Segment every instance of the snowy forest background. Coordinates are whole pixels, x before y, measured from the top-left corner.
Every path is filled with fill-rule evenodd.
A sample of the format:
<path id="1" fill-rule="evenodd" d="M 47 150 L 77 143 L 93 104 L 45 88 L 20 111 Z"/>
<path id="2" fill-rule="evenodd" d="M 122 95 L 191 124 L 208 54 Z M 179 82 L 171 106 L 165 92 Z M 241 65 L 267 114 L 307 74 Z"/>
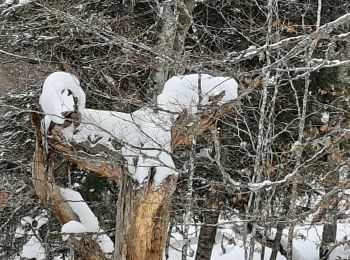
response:
<path id="1" fill-rule="evenodd" d="M 31 257 L 37 259 L 118 259 L 115 253 L 90 258 L 80 252 L 71 239 L 62 241 L 62 225 L 50 207 L 47 207 L 39 200 L 32 183 L 32 166 L 36 135 L 30 119 L 30 112 L 43 112 L 38 104 L 43 82 L 52 71 L 66 71 L 78 77 L 87 96 L 87 108 L 130 113 L 145 107 L 155 109 L 155 98 L 170 77 L 184 74 L 206 74 L 234 78 L 238 83 L 238 98 L 223 108 L 211 107 L 208 111 L 200 111 L 187 119 L 185 131 L 192 131 L 190 140 L 171 152 L 179 175 L 174 194 L 166 201 L 171 206 L 163 259 L 350 259 L 349 174 L 350 174 L 350 4 L 348 0 L 4 1 L 0 4 L 0 259 L 20 259 L 25 256 L 27 241 L 36 240 L 37 254 Z M 100 225 L 113 242 L 122 209 L 117 207 L 121 192 L 121 183 L 77 166 L 58 153 L 55 159 L 54 180 L 59 187 L 67 187 L 79 192 L 98 219 Z M 200 112 L 215 115 L 215 122 L 207 129 L 191 126 Z"/>

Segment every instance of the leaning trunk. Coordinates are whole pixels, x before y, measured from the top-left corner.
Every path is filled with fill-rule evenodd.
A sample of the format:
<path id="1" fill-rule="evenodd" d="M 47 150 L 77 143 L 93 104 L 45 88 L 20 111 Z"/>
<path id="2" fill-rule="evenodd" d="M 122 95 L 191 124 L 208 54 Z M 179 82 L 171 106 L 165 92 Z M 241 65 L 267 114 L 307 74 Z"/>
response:
<path id="1" fill-rule="evenodd" d="M 43 145 L 40 127 L 40 117 L 34 113 L 32 115 L 32 122 L 35 128 L 36 141 L 35 146 L 35 151 L 32 169 L 32 178 L 34 187 L 37 194 L 44 206 L 54 214 L 59 221 L 59 222 L 63 224 L 73 220 L 79 221 L 79 219 L 73 211 L 67 202 L 62 196 L 59 188 L 54 181 L 54 165 L 53 154 L 49 155 L 46 155 Z M 82 259 L 91 260 L 97 260 L 106 259 L 98 244 L 89 236 L 85 236 L 82 240 L 72 239 L 74 245 Z"/>

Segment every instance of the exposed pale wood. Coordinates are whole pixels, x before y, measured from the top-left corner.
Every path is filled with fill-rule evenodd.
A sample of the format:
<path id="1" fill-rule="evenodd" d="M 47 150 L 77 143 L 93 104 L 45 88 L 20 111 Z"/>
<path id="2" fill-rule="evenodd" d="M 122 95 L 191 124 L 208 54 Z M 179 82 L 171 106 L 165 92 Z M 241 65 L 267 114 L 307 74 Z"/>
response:
<path id="1" fill-rule="evenodd" d="M 170 207 L 169 201 L 174 191 L 175 185 L 177 178 L 174 176 L 163 182 L 161 189 L 156 190 L 151 182 L 142 191 L 137 193 L 135 198 L 137 201 L 134 205 L 134 218 L 130 225 L 130 235 L 128 240 L 129 244 L 128 256 L 127 259 L 149 259 L 160 260 L 162 259 L 164 247 L 167 235 L 167 230 Z"/>
<path id="2" fill-rule="evenodd" d="M 126 255 L 120 256 L 114 259 L 128 259 L 132 260 L 143 259 L 162 260 L 164 247 L 167 237 L 167 228 L 169 219 L 170 205 L 169 203 L 176 186 L 178 177 L 172 176 L 164 180 L 160 188 L 156 190 L 151 180 L 140 190 L 128 192 L 129 196 L 129 202 L 125 203 L 124 208 L 126 210 L 125 205 L 129 205 L 127 212 L 123 217 L 124 220 L 129 217 L 132 219 L 127 226 L 125 248 L 126 248 Z M 176 125 L 172 130 L 172 150 L 177 149 L 180 145 L 187 144 L 191 142 L 194 129 L 191 125 L 192 117 L 185 112 L 179 118 Z M 199 134 L 210 128 L 215 127 L 216 122 L 220 113 L 231 111 L 232 107 L 227 106 L 221 110 L 214 110 L 203 114 L 200 119 Z"/>
<path id="3" fill-rule="evenodd" d="M 32 113 L 32 120 L 35 130 L 36 140 L 35 151 L 32 169 L 32 179 L 35 190 L 38 196 L 46 208 L 51 211 L 62 224 L 69 222 L 67 221 L 75 220 L 79 221 L 78 216 L 73 211 L 67 202 L 62 198 L 59 188 L 55 183 L 53 177 L 53 162 L 51 162 L 44 152 L 40 127 L 40 119 L 37 113 Z M 96 260 L 101 260 L 106 259 L 97 243 L 89 237 L 87 236 L 81 240 L 73 239 L 73 242 L 83 259 Z"/>

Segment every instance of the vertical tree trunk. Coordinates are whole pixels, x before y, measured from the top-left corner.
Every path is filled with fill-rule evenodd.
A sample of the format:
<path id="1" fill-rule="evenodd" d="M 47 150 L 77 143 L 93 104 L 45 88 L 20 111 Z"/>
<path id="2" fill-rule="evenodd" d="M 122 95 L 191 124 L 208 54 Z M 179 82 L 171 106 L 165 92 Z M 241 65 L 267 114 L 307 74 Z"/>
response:
<path id="1" fill-rule="evenodd" d="M 152 78 L 154 86 L 155 95 L 159 94 L 162 90 L 164 84 L 171 74 L 170 67 L 174 68 L 175 64 L 173 63 L 169 65 L 169 59 L 173 59 L 175 63 L 179 61 L 182 56 L 184 47 L 185 40 L 190 24 L 195 1 L 193 0 L 177 0 L 173 1 L 165 1 L 160 4 L 159 8 L 158 31 L 158 51 L 160 54 L 164 54 L 164 57 L 158 56 L 153 68 Z"/>
<path id="2" fill-rule="evenodd" d="M 198 260 L 210 260 L 211 255 L 213 246 L 214 246 L 216 233 L 217 229 L 217 225 L 216 225 L 218 221 L 220 213 L 219 210 L 215 210 L 211 211 L 208 211 L 204 213 L 204 222 L 201 228 L 198 240 L 198 245 L 195 259 Z"/>
<path id="3" fill-rule="evenodd" d="M 277 227 L 276 235 L 273 243 L 272 254 L 271 252 L 270 260 L 276 260 L 278 253 L 279 251 L 280 253 L 281 245 L 281 241 L 283 230 L 284 225 L 280 224 L 278 224 Z"/>
<path id="4" fill-rule="evenodd" d="M 350 66 L 348 63 L 347 65 L 339 66 L 337 72 L 337 80 L 343 83 L 350 83 Z M 346 60 L 350 58 L 350 45 L 348 44 L 347 44 L 343 53 L 343 60 Z"/>
<path id="5" fill-rule="evenodd" d="M 168 202 L 174 190 L 176 177 L 165 180 L 161 188 L 155 188 L 151 181 L 147 184 L 141 190 L 133 188 L 132 182 L 127 178 L 122 179 L 119 183 L 120 187 L 118 198 L 116 237 L 116 248 L 114 256 L 114 260 L 122 260 L 127 259 L 133 260 L 144 259 L 161 260 L 163 257 L 164 246 L 167 238 L 167 229 L 169 217 L 170 207 Z"/>
<path id="6" fill-rule="evenodd" d="M 135 4 L 135 0 L 124 0 L 122 1 L 123 7 L 123 15 L 128 15 L 133 13 Z"/>
<path id="7" fill-rule="evenodd" d="M 322 235 L 322 239 L 319 251 L 319 255 L 320 259 L 326 260 L 331 252 L 329 247 L 336 241 L 337 225 L 337 216 L 338 198 L 336 194 L 329 198 L 328 207 L 323 210 L 325 210 L 324 219 L 324 223 Z M 339 175 L 337 171 L 333 171 L 327 175 L 324 181 L 324 185 L 325 187 L 326 193 L 330 192 L 337 184 L 339 180 Z"/>
<path id="8" fill-rule="evenodd" d="M 323 227 L 322 240 L 319 253 L 320 260 L 326 260 L 331 252 L 329 246 L 336 241 L 337 224 L 337 220 L 336 215 L 329 212 L 329 216 L 326 219 L 327 223 L 325 223 Z M 326 215 L 328 215 L 327 212 Z"/>
<path id="9" fill-rule="evenodd" d="M 163 54 L 168 57 L 157 57 L 153 70 L 152 75 L 154 94 L 155 96 L 159 94 L 162 90 L 164 85 L 168 78 L 169 67 L 168 66 L 169 60 L 167 60 L 173 56 L 173 51 L 177 25 L 177 1 L 164 1 L 159 8 L 159 16 L 157 24 L 158 36 L 158 49 L 159 53 Z"/>

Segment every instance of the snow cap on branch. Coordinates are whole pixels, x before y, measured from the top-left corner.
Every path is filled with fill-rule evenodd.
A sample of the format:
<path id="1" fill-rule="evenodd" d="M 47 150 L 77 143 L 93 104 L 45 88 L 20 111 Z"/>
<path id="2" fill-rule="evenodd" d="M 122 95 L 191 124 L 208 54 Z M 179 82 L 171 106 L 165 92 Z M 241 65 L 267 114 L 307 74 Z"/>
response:
<path id="1" fill-rule="evenodd" d="M 47 77 L 43 85 L 42 94 L 41 94 L 39 102 L 43 110 L 49 117 L 52 121 L 58 124 L 63 124 L 65 120 L 63 113 L 68 112 L 72 112 L 77 111 L 81 112 L 85 107 L 85 103 L 86 99 L 84 91 L 81 89 L 79 81 L 77 77 L 69 73 L 65 72 L 54 72 Z M 74 97 L 76 99 L 77 105 L 75 103 Z"/>
<path id="2" fill-rule="evenodd" d="M 227 77 L 216 77 L 206 74 L 188 74 L 190 75 L 175 76 L 169 79 L 165 84 L 162 93 L 157 98 L 157 103 L 160 108 L 168 111 L 180 113 L 185 109 L 191 113 L 197 112 L 197 105 L 204 106 L 212 104 L 222 105 L 230 101 L 235 100 L 238 96 L 237 92 L 238 86 L 237 82 L 233 78 Z M 198 104 L 200 99 L 202 103 Z"/>

